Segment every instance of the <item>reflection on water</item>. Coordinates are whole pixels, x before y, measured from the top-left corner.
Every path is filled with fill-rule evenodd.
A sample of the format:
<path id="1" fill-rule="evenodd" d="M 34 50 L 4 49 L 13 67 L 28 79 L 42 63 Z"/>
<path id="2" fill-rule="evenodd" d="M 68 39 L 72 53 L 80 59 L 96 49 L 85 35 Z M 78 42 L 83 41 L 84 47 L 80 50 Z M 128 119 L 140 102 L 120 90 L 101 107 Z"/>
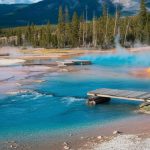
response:
<path id="1" fill-rule="evenodd" d="M 132 55 L 127 57 L 120 58 L 116 56 L 105 56 L 107 55 L 99 56 L 90 56 L 85 56 L 79 58 L 93 61 L 94 64 L 91 66 L 78 66 L 82 70 L 77 72 L 71 73 L 66 73 L 52 74 L 48 73 L 42 78 L 47 81 L 39 85 L 37 84 L 31 85 L 33 86 L 26 85 L 21 88 L 29 90 L 27 92 L 19 93 L 1 98 L 0 99 L 0 139 L 9 138 L 22 138 L 33 137 L 37 134 L 54 134 L 60 132 L 65 133 L 66 130 L 68 134 L 71 131 L 95 125 L 103 126 L 105 123 L 109 123 L 116 120 L 120 119 L 134 116 L 138 115 L 133 111 L 137 109 L 139 102 L 132 102 L 120 100 L 113 99 L 109 104 L 104 104 L 93 107 L 88 107 L 85 103 L 87 98 L 86 93 L 91 90 L 99 88 L 111 88 L 126 89 L 150 91 L 150 80 L 145 80 L 137 79 L 133 77 L 129 76 L 127 72 L 130 67 L 134 67 L 139 65 L 142 66 L 142 63 L 139 63 L 137 56 Z M 147 60 L 143 64 L 143 68 L 144 67 L 150 64 Z"/>

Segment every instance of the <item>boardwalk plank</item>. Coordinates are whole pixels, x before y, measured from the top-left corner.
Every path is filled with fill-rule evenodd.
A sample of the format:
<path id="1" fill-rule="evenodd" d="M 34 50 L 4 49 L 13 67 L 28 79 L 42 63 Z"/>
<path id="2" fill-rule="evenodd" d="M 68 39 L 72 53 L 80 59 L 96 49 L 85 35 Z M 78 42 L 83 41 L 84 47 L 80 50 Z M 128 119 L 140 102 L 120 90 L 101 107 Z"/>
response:
<path id="1" fill-rule="evenodd" d="M 146 99 L 150 98 L 150 93 L 145 93 L 145 94 L 138 97 L 139 98 L 145 99 L 146 97 Z"/>
<path id="2" fill-rule="evenodd" d="M 137 97 L 142 95 L 147 92 L 134 92 L 131 94 L 127 96 L 134 97 L 138 98 Z"/>
<path id="3" fill-rule="evenodd" d="M 101 88 L 103 89 L 98 89 L 94 91 L 89 92 L 88 95 L 90 95 L 95 96 L 95 95 L 103 97 L 117 98 L 122 99 L 134 100 L 145 101 L 146 99 L 146 101 L 148 100 L 149 102 L 150 98 L 150 93 L 141 91 L 135 91 L 125 90 L 113 89 Z"/>

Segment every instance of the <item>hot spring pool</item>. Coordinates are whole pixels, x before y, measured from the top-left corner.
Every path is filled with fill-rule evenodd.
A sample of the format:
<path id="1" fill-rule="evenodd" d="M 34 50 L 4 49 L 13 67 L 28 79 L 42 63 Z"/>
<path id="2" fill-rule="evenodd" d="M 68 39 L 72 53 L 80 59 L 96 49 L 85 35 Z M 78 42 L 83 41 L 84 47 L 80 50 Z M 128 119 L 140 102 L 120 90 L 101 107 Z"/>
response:
<path id="1" fill-rule="evenodd" d="M 150 66 L 150 60 L 141 58 L 146 56 L 143 54 L 145 56 L 131 55 L 124 57 L 113 55 L 86 55 L 79 58 L 79 59 L 90 60 L 94 63 L 90 66 L 81 66 L 77 67 L 80 71 L 69 73 L 50 73 L 46 74 L 41 78 L 47 81 L 40 84 L 27 85 L 23 86 L 22 85 L 22 89 L 28 89 L 30 92 L 7 96 L 0 97 L 0 140 L 11 139 L 16 139 L 33 138 L 38 135 L 42 135 L 49 134 L 53 135 L 61 133 L 65 134 L 68 133 L 86 128 L 93 126 L 102 126 L 108 123 L 126 118 L 131 117 L 138 115 L 134 110 L 136 110 L 139 104 L 139 102 L 122 101 L 114 99 L 108 104 L 104 104 L 93 107 L 89 107 L 85 104 L 87 97 L 86 95 L 88 91 L 93 90 L 99 88 L 111 88 L 126 89 L 139 90 L 150 91 L 150 79 L 145 79 L 135 78 L 129 75 L 128 74 L 128 70 L 132 68 L 139 67 L 145 67 Z"/>

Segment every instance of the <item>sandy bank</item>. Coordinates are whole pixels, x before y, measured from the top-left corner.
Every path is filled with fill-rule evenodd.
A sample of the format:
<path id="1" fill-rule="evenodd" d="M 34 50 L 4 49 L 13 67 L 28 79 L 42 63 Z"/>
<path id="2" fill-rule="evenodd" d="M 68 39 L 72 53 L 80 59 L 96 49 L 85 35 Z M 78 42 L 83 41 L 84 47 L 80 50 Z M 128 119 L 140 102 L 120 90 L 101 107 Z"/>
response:
<path id="1" fill-rule="evenodd" d="M 104 54 L 115 53 L 117 52 L 115 48 L 113 49 L 102 50 L 102 49 L 87 48 L 83 48 L 65 49 L 53 49 L 35 48 L 28 48 L 24 50 L 20 48 L 14 47 L 2 47 L 1 49 L 0 47 L 0 52 L 2 53 L 6 53 L 6 52 L 10 54 L 10 56 L 4 58 L 12 58 L 28 60 L 46 59 L 52 59 L 67 58 L 71 58 L 75 56 L 78 56 L 86 54 Z M 150 51 L 150 46 L 147 46 L 143 47 L 131 48 L 125 49 L 129 52 L 135 52 L 146 51 Z"/>
<path id="2" fill-rule="evenodd" d="M 113 53 L 117 52 L 115 48 L 111 49 L 101 49 L 85 48 L 81 48 L 65 49 L 52 49 L 36 48 L 32 48 L 28 47 L 27 49 L 22 49 L 18 47 L 3 47 L 1 48 L 0 49 L 0 54 L 7 53 L 11 56 L 7 57 L 8 58 L 12 58 L 29 59 L 40 59 L 45 58 L 43 59 L 48 59 L 53 58 L 51 59 L 62 58 L 66 58 L 78 55 L 87 54 L 98 54 Z M 150 46 L 145 46 L 143 47 L 127 48 L 126 50 L 130 52 L 147 51 L 147 50 L 149 51 L 150 50 Z"/>
<path id="3" fill-rule="evenodd" d="M 77 56 L 89 54 L 108 54 L 117 53 L 116 49 L 109 49 L 105 50 L 99 49 L 85 49 L 79 48 L 81 49 L 41 49 L 29 50 L 31 49 L 24 50 L 20 50 L 21 55 L 16 58 L 28 60 L 43 59 L 52 59 L 67 58 L 71 58 Z M 126 49 L 127 51 L 132 53 L 132 52 L 149 51 L 150 51 L 150 46 L 148 46 L 146 47 L 130 48 Z"/>

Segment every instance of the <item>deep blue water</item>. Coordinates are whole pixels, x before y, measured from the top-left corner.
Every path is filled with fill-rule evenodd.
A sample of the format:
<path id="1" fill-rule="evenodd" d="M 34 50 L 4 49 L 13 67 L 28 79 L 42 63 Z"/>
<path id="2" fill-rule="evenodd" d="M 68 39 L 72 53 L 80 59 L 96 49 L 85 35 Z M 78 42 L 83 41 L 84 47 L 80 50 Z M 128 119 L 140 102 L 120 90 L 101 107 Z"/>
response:
<path id="1" fill-rule="evenodd" d="M 92 126 L 102 126 L 108 123 L 122 119 L 138 115 L 133 111 L 137 109 L 139 102 L 133 102 L 118 100 L 113 99 L 109 104 L 104 104 L 93 107 L 90 107 L 85 104 L 87 98 L 86 93 L 91 90 L 99 88 L 115 88 L 124 89 L 141 90 L 150 91 L 150 80 L 146 79 L 137 79 L 128 75 L 128 70 L 133 67 L 147 67 L 150 63 L 145 57 L 145 61 L 140 59 L 138 55 L 134 55 L 121 58 L 118 58 L 121 56 L 112 56 L 108 55 L 98 56 L 93 55 L 91 56 L 87 55 L 79 58 L 84 59 L 91 60 L 94 64 L 91 66 L 80 66 L 76 68 L 83 70 L 72 73 L 50 73 L 43 76 L 44 82 L 40 84 L 36 84 L 21 87 L 24 89 L 30 89 L 30 91 L 26 93 L 22 93 L 10 96 L 0 97 L 0 139 L 17 139 L 34 137 L 34 135 L 40 134 L 38 135 L 61 133 L 69 133 L 74 131 L 72 130 L 81 130 L 80 129 Z"/>

